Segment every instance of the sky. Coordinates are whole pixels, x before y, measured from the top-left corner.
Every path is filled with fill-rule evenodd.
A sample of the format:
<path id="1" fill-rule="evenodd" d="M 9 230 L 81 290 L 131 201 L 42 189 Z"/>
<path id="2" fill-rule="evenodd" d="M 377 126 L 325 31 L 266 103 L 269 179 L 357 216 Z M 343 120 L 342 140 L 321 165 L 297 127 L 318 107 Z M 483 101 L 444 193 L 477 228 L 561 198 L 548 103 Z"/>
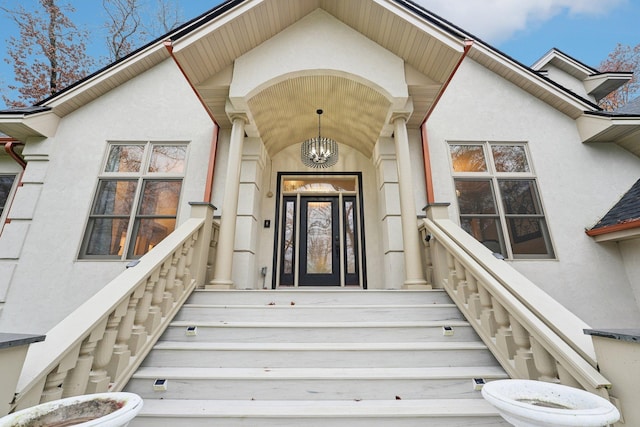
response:
<path id="1" fill-rule="evenodd" d="M 640 0 L 413 0 L 527 66 L 531 65 L 554 47 L 590 66 L 596 68 L 618 44 L 633 46 L 640 44 Z M 106 19 L 101 0 L 67 0 L 77 11 L 69 16 L 79 27 L 88 29 L 93 36 L 88 46 L 90 55 L 99 59 L 107 56 L 103 26 Z M 6 50 L 6 39 L 18 33 L 15 25 L 0 10 L 0 87 L 5 88 L 12 80 L 13 68 L 4 61 L 8 56 Z M 219 0 L 176 0 L 180 13 L 185 21 L 194 18 L 221 3 Z M 37 0 L 0 0 L 0 6 L 10 9 L 20 5 L 30 8 L 37 4 Z M 5 104 L 0 99 L 0 109 Z"/>

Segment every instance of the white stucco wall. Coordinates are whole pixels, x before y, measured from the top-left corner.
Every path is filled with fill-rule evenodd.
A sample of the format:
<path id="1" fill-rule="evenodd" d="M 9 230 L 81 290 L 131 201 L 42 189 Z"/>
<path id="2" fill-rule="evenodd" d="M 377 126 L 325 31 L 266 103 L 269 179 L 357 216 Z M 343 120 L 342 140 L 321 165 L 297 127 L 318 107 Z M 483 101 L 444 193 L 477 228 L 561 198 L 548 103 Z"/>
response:
<path id="1" fill-rule="evenodd" d="M 640 308 L 640 239 L 635 239 L 623 241 L 618 243 L 620 251 L 622 255 L 626 272 L 638 305 Z"/>
<path id="2" fill-rule="evenodd" d="M 595 100 L 590 96 L 587 93 L 583 82 L 574 77 L 568 73 L 552 65 L 549 64 L 545 67 L 548 72 L 548 77 L 552 80 L 566 88 L 569 89 L 578 95 L 595 103 Z"/>
<path id="3" fill-rule="evenodd" d="M 557 259 L 533 261 L 522 260 L 510 261 L 512 265 L 593 327 L 640 327 L 640 314 L 619 252 L 615 246 L 597 244 L 583 231 L 594 224 L 627 191 L 640 175 L 640 159 L 613 144 L 585 144 L 581 143 L 573 120 L 467 58 L 461 66 L 428 122 L 428 131 L 436 202 L 452 202 L 449 212 L 452 218 L 459 220 L 451 172 L 447 141 L 526 141 L 530 148 L 531 158 Z"/>
<path id="4" fill-rule="evenodd" d="M 62 119 L 55 136 L 43 142 L 41 148 L 35 143 L 24 151 L 41 150 L 49 154 L 44 183 L 36 200 L 26 201 L 22 204 L 35 203 L 33 217 L 7 296 L 7 302 L 0 318 L 0 330 L 30 333 L 42 333 L 48 330 L 125 268 L 126 262 L 76 260 L 108 141 L 189 141 L 187 166 L 180 203 L 178 223 L 188 218 L 190 209 L 187 202 L 203 200 L 213 123 L 172 61 L 166 61 Z M 23 207 L 16 203 L 15 208 L 18 213 Z"/>

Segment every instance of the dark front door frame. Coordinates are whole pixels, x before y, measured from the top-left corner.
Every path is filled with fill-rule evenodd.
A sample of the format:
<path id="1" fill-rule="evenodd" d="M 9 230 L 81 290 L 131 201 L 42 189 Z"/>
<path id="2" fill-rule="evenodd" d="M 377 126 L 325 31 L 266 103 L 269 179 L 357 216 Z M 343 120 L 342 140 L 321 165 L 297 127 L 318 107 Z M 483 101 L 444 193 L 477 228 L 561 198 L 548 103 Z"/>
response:
<path id="1" fill-rule="evenodd" d="M 341 176 L 348 177 L 357 177 L 357 201 L 355 196 L 343 196 L 343 205 L 345 200 L 355 202 L 359 208 L 357 211 L 357 219 L 360 225 L 351 237 L 355 238 L 355 246 L 359 255 L 357 259 L 355 272 L 345 273 L 345 285 L 359 285 L 361 280 L 362 289 L 367 289 L 365 230 L 364 215 L 362 172 L 313 172 L 307 171 L 303 172 L 291 171 L 289 172 L 277 172 L 275 221 L 273 221 L 274 225 L 274 236 L 272 274 L 272 289 L 276 289 L 279 285 L 278 281 L 278 277 L 282 277 L 281 263 L 278 258 L 281 228 L 284 222 L 280 221 L 281 209 L 284 206 L 282 194 L 282 187 L 283 177 L 289 176 L 312 177 L 337 177 Z M 345 242 L 348 237 L 345 230 L 343 238 Z M 291 276 L 291 286 L 293 283 L 293 276 Z M 284 284 L 281 279 L 280 283 Z"/>

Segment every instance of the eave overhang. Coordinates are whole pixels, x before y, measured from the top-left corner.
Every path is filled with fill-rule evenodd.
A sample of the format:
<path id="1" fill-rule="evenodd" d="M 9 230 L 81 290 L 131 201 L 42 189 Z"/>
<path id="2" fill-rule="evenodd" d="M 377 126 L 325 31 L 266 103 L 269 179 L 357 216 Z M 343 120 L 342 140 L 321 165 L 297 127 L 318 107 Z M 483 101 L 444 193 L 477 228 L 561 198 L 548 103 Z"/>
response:
<path id="1" fill-rule="evenodd" d="M 592 75 L 584 79 L 583 83 L 588 94 L 592 96 L 598 101 L 619 88 L 628 82 L 633 78 L 633 72 L 605 72 Z"/>
<path id="2" fill-rule="evenodd" d="M 598 111 L 599 107 L 591 102 L 577 95 L 546 77 L 542 74 L 538 73 L 503 54 L 498 54 L 494 49 L 483 43 L 474 43 L 469 53 L 469 57 L 534 96 L 540 99 L 561 112 L 574 119 L 578 118 L 586 111 Z"/>
<path id="3" fill-rule="evenodd" d="M 620 223 L 588 230 L 587 229 L 586 234 L 594 238 L 595 242 L 614 242 L 633 239 L 640 238 L 640 219 Z"/>
<path id="4" fill-rule="evenodd" d="M 194 21 L 192 30 L 187 28 L 172 38 L 173 53 L 189 80 L 199 92 L 222 127 L 230 126 L 224 110 L 230 81 L 218 78 L 212 80 L 212 76 L 229 74 L 235 60 L 316 10 L 321 9 L 349 27 L 401 58 L 412 68 L 430 79 L 434 84 L 424 87 L 409 87 L 410 95 L 414 104 L 414 112 L 407 125 L 418 128 L 463 54 L 465 37 L 461 32 L 450 29 L 410 2 L 381 0 L 283 0 L 276 1 L 262 0 L 233 1 L 234 7 L 226 9 L 204 25 L 201 21 Z M 340 116 L 349 117 L 346 111 L 334 112 Z M 264 114 L 259 114 L 264 122 Z"/>
<path id="5" fill-rule="evenodd" d="M 605 113 L 593 112 L 586 112 L 576 120 L 578 131 L 583 143 L 614 143 L 640 157 L 640 116 L 634 115 L 614 115 Z"/>
<path id="6" fill-rule="evenodd" d="M 0 113 L 0 132 L 5 134 L 16 140 L 25 142 L 29 137 L 50 137 L 55 134 L 60 118 L 49 108 L 44 111 L 30 112 L 4 112 Z"/>
<path id="7" fill-rule="evenodd" d="M 549 64 L 565 72 L 581 81 L 592 75 L 600 73 L 599 71 L 589 66 L 562 52 L 555 48 L 553 48 L 531 66 L 532 69 L 536 71 L 542 71 Z"/>

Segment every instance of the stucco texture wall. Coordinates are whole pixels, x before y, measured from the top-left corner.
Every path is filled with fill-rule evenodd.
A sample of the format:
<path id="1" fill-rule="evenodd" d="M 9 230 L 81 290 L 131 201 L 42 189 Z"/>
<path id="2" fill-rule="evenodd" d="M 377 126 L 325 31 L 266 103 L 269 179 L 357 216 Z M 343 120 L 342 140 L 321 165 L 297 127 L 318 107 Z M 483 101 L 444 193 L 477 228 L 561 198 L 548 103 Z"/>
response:
<path id="1" fill-rule="evenodd" d="M 24 150 L 39 150 L 48 155 L 45 177 L 26 239 L 8 291 L 7 302 L 0 318 L 0 330 L 30 333 L 44 333 L 105 285 L 112 278 L 124 270 L 126 261 L 93 261 L 77 259 L 86 223 L 108 141 L 189 141 L 186 175 L 184 179 L 178 215 L 178 223 L 188 219 L 189 213 L 188 201 L 203 201 L 204 189 L 213 125 L 191 89 L 172 61 L 166 61 L 63 118 L 55 136 Z"/>
<path id="2" fill-rule="evenodd" d="M 527 142 L 556 256 L 554 260 L 522 260 L 508 261 L 515 268 L 593 327 L 640 327 L 640 313 L 625 270 L 621 254 L 616 246 L 598 244 L 585 234 L 585 228 L 592 226 L 635 181 L 640 174 L 640 159 L 613 144 L 581 144 L 574 120 L 466 58 L 428 122 L 428 131 L 436 202 L 451 202 L 449 210 L 452 219 L 459 220 L 451 170 L 447 141 L 466 141 Z"/>

